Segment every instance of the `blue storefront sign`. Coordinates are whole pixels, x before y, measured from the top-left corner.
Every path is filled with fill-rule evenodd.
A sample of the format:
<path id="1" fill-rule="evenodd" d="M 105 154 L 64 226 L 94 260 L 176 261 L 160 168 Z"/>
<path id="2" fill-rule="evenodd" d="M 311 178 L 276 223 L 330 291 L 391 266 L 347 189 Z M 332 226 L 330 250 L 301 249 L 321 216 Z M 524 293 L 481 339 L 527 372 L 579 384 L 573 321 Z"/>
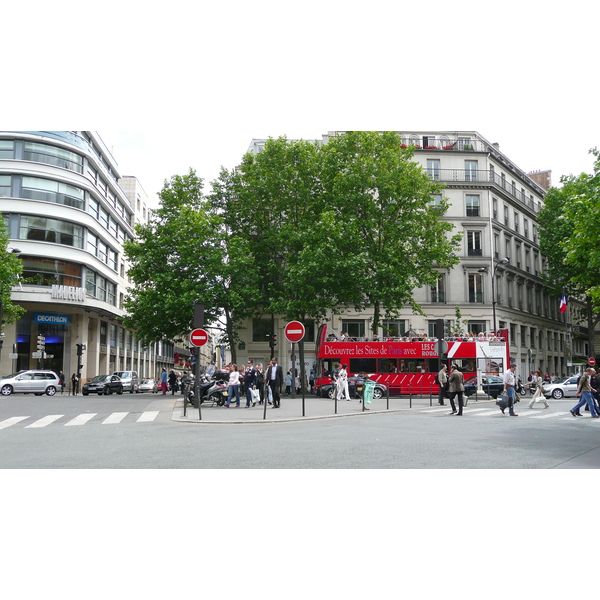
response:
<path id="1" fill-rule="evenodd" d="M 70 322 L 70 315 L 50 314 L 36 313 L 34 316 L 34 323 L 51 324 L 55 324 L 68 325 Z"/>

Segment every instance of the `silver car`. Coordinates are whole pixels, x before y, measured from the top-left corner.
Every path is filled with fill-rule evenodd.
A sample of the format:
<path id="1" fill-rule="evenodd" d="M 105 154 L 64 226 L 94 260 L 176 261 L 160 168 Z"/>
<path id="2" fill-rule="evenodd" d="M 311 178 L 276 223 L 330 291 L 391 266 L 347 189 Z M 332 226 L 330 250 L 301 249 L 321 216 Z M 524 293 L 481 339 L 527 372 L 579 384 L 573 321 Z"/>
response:
<path id="1" fill-rule="evenodd" d="M 543 392 L 545 397 L 551 397 L 556 399 L 560 399 L 564 397 L 576 397 L 578 387 L 579 375 L 570 377 L 558 379 L 553 383 L 543 383 Z"/>
<path id="2" fill-rule="evenodd" d="M 49 396 L 53 396 L 60 388 L 60 380 L 55 372 L 47 370 L 23 370 L 23 371 L 0 378 L 0 394 L 4 396 L 8 396 L 13 393 L 33 393 L 40 396 L 45 393 Z"/>

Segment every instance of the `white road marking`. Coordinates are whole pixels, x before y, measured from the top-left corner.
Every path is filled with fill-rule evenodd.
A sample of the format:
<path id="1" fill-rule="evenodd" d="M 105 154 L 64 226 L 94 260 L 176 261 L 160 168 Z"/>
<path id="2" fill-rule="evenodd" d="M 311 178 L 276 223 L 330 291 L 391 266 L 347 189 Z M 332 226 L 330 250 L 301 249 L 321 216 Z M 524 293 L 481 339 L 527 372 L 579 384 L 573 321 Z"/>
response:
<path id="1" fill-rule="evenodd" d="M 65 415 L 48 415 L 29 425 L 25 428 L 38 428 L 45 427 L 55 421 L 64 416 Z"/>
<path id="2" fill-rule="evenodd" d="M 0 422 L 0 429 L 3 429 L 11 426 L 19 422 L 28 418 L 30 418 L 27 416 L 21 416 L 17 417 L 13 417 L 3 420 L 5 421 Z"/>
<path id="3" fill-rule="evenodd" d="M 159 411 L 145 411 L 137 420 L 137 422 L 150 422 L 154 420 L 157 416 L 159 413 Z"/>
<path id="4" fill-rule="evenodd" d="M 74 418 L 70 421 L 65 424 L 65 426 L 76 426 L 83 425 L 97 415 L 97 413 L 84 413 Z"/>
<path id="5" fill-rule="evenodd" d="M 101 423 L 104 424 L 114 424 L 119 423 L 124 419 L 127 414 L 130 414 L 127 412 L 114 412 Z"/>

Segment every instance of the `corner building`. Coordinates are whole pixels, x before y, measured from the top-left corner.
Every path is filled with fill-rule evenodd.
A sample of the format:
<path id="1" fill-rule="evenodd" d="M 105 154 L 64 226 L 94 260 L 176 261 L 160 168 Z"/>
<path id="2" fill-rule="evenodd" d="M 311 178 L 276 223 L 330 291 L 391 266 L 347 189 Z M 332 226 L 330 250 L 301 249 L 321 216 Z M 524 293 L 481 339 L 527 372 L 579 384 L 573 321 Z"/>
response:
<path id="1" fill-rule="evenodd" d="M 140 377 L 155 376 L 162 366 L 173 366 L 173 347 L 162 343 L 143 348 L 133 334 L 121 326 L 120 320 L 124 314 L 123 301 L 127 292 L 127 266 L 123 253 L 123 243 L 134 236 L 133 225 L 148 218 L 147 198 L 139 182 L 133 177 L 121 177 L 116 162 L 97 133 L 84 131 L 0 132 L 0 209 L 9 234 L 9 246 L 19 249 L 23 268 L 22 280 L 12 293 L 12 301 L 24 307 L 27 312 L 18 322 L 5 326 L 5 341 L 1 357 L 0 372 L 4 374 L 30 368 L 45 368 L 64 372 L 68 380 L 78 366 L 77 345 L 84 344 L 81 373 L 83 382 L 98 374 L 110 373 L 116 370 L 137 370 Z M 45 338 L 45 355 L 39 359 L 38 336 Z"/>

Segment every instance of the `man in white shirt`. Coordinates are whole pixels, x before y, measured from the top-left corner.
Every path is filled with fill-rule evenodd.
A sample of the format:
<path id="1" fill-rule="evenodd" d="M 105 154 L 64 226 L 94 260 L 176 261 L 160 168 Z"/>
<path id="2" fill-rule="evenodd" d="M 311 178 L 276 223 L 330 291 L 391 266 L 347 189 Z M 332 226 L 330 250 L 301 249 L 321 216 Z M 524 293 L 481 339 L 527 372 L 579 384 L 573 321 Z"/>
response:
<path id="1" fill-rule="evenodd" d="M 516 369 L 516 365 L 512 365 L 503 375 L 504 387 L 504 392 L 508 394 L 508 400 L 509 416 L 518 416 L 514 411 L 514 403 L 516 394 L 515 389 L 516 379 L 514 374 Z M 504 415 L 504 409 L 501 409 L 503 413 Z"/>

